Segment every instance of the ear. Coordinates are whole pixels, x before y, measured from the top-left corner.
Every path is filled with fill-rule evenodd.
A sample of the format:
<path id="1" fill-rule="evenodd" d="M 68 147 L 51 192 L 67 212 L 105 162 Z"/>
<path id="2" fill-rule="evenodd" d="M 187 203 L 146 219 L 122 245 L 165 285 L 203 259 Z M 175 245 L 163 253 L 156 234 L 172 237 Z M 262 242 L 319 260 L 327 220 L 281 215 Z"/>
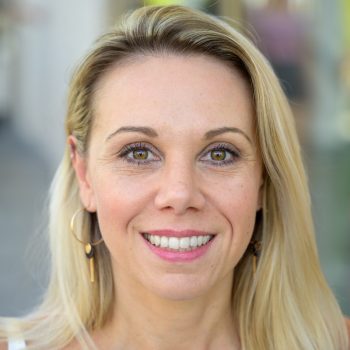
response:
<path id="1" fill-rule="evenodd" d="M 88 168 L 87 162 L 87 158 L 79 152 L 77 145 L 77 141 L 74 136 L 70 135 L 67 140 L 68 145 L 70 150 L 70 154 L 72 165 L 75 171 L 76 178 L 79 186 L 80 198 L 82 203 L 86 210 L 90 212 L 96 212 L 96 204 L 93 187 L 91 185 L 91 180 Z"/>

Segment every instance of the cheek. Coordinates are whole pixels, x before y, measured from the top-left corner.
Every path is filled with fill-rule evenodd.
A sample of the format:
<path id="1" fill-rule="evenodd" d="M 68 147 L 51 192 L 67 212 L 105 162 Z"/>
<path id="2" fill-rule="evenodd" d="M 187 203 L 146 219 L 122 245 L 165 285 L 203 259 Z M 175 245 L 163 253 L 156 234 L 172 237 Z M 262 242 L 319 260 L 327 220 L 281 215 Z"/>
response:
<path id="1" fill-rule="evenodd" d="M 216 192 L 220 194 L 220 202 L 221 210 L 228 220 L 234 227 L 242 225 L 246 226 L 251 229 L 254 227 L 256 212 L 258 208 L 259 196 L 259 187 L 254 181 L 250 182 L 245 179 L 235 179 L 237 180 L 229 184 Z"/>
<path id="2" fill-rule="evenodd" d="M 254 227 L 257 208 L 258 196 L 258 191 L 254 185 L 250 186 L 245 184 L 241 184 L 235 193 L 236 194 L 231 194 L 236 197 L 232 202 L 232 212 L 231 210 L 232 221 L 236 223 L 236 226 L 240 227 L 244 232 L 244 227 L 246 232 L 247 233 L 251 233 Z"/>
<path id="3" fill-rule="evenodd" d="M 225 191 L 221 189 L 222 196 L 220 196 L 220 201 L 218 205 L 220 208 L 219 210 L 225 218 L 228 225 L 229 234 L 226 237 L 226 243 L 230 248 L 227 252 L 230 257 L 229 259 L 235 267 L 241 257 L 244 253 L 251 239 L 255 225 L 258 199 L 259 193 L 259 187 L 253 182 L 248 182 L 245 180 L 241 180 L 233 183 L 229 186 L 227 186 Z"/>
<path id="4" fill-rule="evenodd" d="M 147 204 L 149 200 L 150 194 L 145 189 L 148 187 L 141 181 L 137 181 L 137 179 L 127 178 L 110 175 L 108 176 L 104 175 L 97 178 L 95 182 L 94 191 L 96 195 L 96 200 L 97 210 L 101 232 L 106 241 L 115 240 L 122 235 L 122 236 L 127 235 L 132 227 L 128 227 L 130 222 Z"/>

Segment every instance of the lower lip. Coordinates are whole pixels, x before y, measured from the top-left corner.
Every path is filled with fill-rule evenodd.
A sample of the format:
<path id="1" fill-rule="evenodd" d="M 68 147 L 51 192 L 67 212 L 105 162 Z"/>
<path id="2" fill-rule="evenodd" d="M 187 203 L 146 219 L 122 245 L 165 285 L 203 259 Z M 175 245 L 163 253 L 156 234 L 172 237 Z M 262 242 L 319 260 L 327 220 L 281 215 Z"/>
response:
<path id="1" fill-rule="evenodd" d="M 194 249 L 190 251 L 177 251 L 159 247 L 152 245 L 146 238 L 142 237 L 145 242 L 152 252 L 162 259 L 171 262 L 190 262 L 199 258 L 203 256 L 208 250 L 211 246 L 214 240 L 215 236 L 208 242 L 204 245 Z"/>

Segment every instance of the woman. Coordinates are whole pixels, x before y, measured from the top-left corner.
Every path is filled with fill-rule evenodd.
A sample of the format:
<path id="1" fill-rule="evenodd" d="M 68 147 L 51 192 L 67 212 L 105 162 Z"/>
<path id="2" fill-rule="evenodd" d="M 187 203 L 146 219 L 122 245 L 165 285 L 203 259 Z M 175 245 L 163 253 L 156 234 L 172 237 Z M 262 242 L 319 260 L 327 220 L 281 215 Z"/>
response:
<path id="1" fill-rule="evenodd" d="M 67 147 L 52 188 L 50 227 L 52 274 L 47 294 L 36 312 L 24 319 L 11 322 L 3 332 L 3 340 L 24 338 L 28 349 L 290 349 L 346 350 L 348 346 L 345 322 L 320 269 L 313 232 L 308 191 L 293 121 L 287 102 L 275 76 L 266 61 L 249 40 L 221 21 L 197 11 L 175 6 L 142 8 L 129 15 L 119 27 L 102 37 L 75 73 L 70 90 L 66 124 Z"/>

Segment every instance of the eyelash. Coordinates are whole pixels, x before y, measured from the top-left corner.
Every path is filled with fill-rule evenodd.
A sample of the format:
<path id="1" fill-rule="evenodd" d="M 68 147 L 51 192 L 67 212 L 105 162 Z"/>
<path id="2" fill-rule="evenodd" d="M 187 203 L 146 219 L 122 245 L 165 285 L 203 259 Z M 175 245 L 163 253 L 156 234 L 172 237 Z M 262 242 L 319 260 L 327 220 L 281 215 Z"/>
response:
<path id="1" fill-rule="evenodd" d="M 127 162 L 138 165 L 146 165 L 159 160 L 162 157 L 155 155 L 159 152 L 152 146 L 142 142 L 131 144 L 126 145 L 118 152 L 117 157 Z M 215 160 L 211 159 L 205 160 L 200 160 L 203 162 L 208 163 L 215 166 L 224 166 L 229 165 L 237 161 L 240 157 L 240 152 L 232 146 L 225 144 L 219 144 L 212 147 L 208 146 L 204 153 L 205 156 L 212 152 L 219 151 L 225 151 L 225 159 L 221 160 Z M 132 158 L 132 154 L 130 157 L 127 155 L 138 150 L 143 150 L 148 152 L 152 154 L 155 159 L 147 159 L 141 160 Z M 231 159 L 226 159 L 227 155 Z M 203 156 L 200 157 L 203 158 Z"/>
<path id="2" fill-rule="evenodd" d="M 224 166 L 232 164 L 237 161 L 240 157 L 240 155 L 239 151 L 230 145 L 226 144 L 218 144 L 211 148 L 209 146 L 204 153 L 206 155 L 216 151 L 222 151 L 226 152 L 224 160 L 214 160 L 212 159 L 206 160 L 203 162 L 207 162 L 215 166 Z M 231 159 L 226 159 L 227 155 L 227 153 L 230 158 Z"/>
<path id="3" fill-rule="evenodd" d="M 146 160 L 141 160 L 130 158 L 128 156 L 129 154 L 138 150 L 145 150 L 148 152 L 150 151 L 153 155 L 157 153 L 157 150 L 153 147 L 151 145 L 140 142 L 141 143 L 129 144 L 124 146 L 118 153 L 118 158 L 120 158 L 130 163 L 134 163 L 137 165 L 145 165 L 150 163 L 156 161 L 156 160 L 144 159 Z M 161 157 L 157 156 L 157 161 Z"/>

